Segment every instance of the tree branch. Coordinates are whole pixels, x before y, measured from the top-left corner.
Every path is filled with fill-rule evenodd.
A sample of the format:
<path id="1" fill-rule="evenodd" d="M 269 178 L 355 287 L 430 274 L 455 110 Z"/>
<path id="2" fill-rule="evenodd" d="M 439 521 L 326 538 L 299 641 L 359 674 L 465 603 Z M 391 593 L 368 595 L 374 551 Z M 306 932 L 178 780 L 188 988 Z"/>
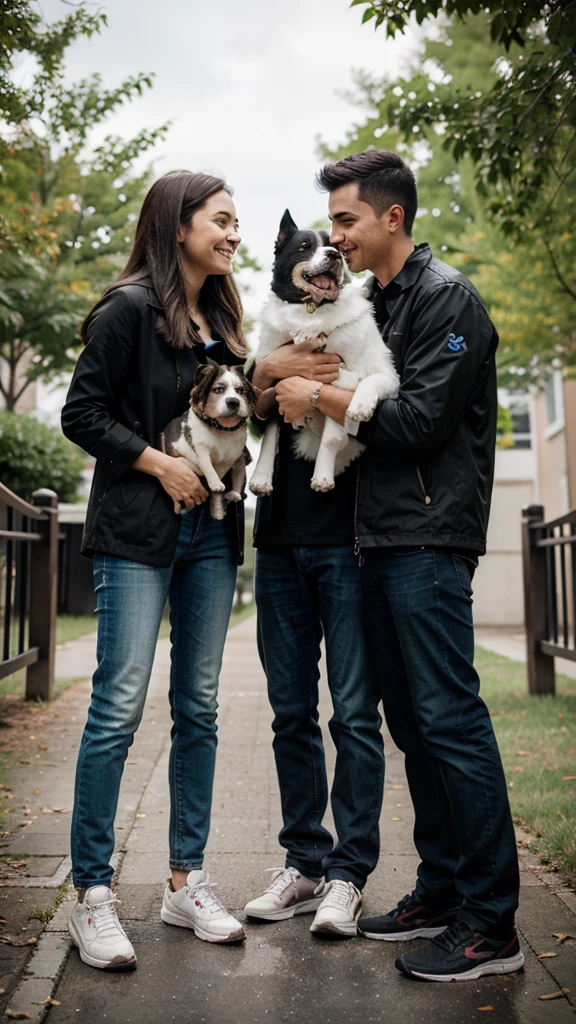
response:
<path id="1" fill-rule="evenodd" d="M 576 301 L 576 292 L 569 285 L 563 276 L 547 238 L 542 238 L 557 278 L 563 290 Z"/>

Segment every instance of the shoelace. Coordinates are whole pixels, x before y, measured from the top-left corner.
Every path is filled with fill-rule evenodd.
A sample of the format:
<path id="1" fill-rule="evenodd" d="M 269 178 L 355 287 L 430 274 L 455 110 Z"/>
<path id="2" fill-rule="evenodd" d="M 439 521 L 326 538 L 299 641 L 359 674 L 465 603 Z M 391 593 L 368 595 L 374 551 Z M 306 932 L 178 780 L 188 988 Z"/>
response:
<path id="1" fill-rule="evenodd" d="M 114 895 L 113 898 L 95 905 L 88 904 L 84 902 L 83 906 L 87 914 L 93 920 L 98 938 L 105 938 L 118 931 L 121 927 L 117 917 L 115 905 L 121 903 Z"/>
<path id="2" fill-rule="evenodd" d="M 214 891 L 218 883 L 211 882 L 209 874 L 206 874 L 205 880 L 195 887 L 188 887 L 187 892 L 189 898 L 199 902 L 203 908 L 207 909 L 211 914 L 220 913 L 229 916 L 228 912 L 222 903 L 216 895 Z"/>
<path id="3" fill-rule="evenodd" d="M 329 905 L 344 909 L 348 909 L 355 899 L 360 896 L 359 890 L 351 882 L 337 879 L 326 883 L 326 897 Z"/>
<path id="4" fill-rule="evenodd" d="M 453 952 L 456 947 L 461 944 L 463 940 L 469 940 L 473 939 L 475 934 L 468 924 L 462 921 L 457 921 L 439 935 L 434 937 L 431 941 L 439 947 L 449 953 Z"/>
<path id="5" fill-rule="evenodd" d="M 400 916 L 405 909 L 411 904 L 417 905 L 414 899 L 413 893 L 408 894 L 400 900 L 395 908 L 390 912 L 390 916 L 394 916 L 396 917 Z"/>
<path id="6" fill-rule="evenodd" d="M 268 873 L 272 873 L 272 877 L 270 885 L 266 888 L 265 892 L 271 893 L 275 895 L 280 895 L 287 888 L 289 884 L 295 880 L 299 873 L 296 869 L 292 867 L 286 868 L 276 868 L 266 869 Z"/>

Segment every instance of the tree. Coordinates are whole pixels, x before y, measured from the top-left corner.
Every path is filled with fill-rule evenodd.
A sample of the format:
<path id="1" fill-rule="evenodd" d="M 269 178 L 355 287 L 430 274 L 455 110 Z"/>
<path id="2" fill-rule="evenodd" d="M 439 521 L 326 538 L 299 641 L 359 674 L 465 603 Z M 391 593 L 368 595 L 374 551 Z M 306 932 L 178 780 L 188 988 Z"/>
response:
<path id="1" fill-rule="evenodd" d="M 376 28 L 383 24 L 389 37 L 405 29 L 413 16 L 420 25 L 439 15 L 451 16 L 468 25 L 472 16 L 486 18 L 486 38 L 502 46 L 507 54 L 498 61 L 496 80 L 471 84 L 463 89 L 454 89 L 450 82 L 440 84 L 431 96 L 422 82 L 409 106 L 391 102 L 386 117 L 406 139 L 416 130 L 426 125 L 443 131 L 445 147 L 457 161 L 467 155 L 474 163 L 477 186 L 487 203 L 487 209 L 504 232 L 520 242 L 537 235 L 560 287 L 572 301 L 576 301 L 572 270 L 576 256 L 576 244 L 572 229 L 576 207 L 574 176 L 576 169 L 576 80 L 574 58 L 576 43 L 576 0 L 522 0 L 514 5 L 503 0 L 354 0 L 350 6 L 365 5 L 363 21 L 373 20 Z"/>
<path id="2" fill-rule="evenodd" d="M 68 86 L 63 81 L 63 61 L 67 47 L 81 35 L 91 35 L 106 23 L 103 15 L 89 15 L 81 7 L 56 24 L 46 25 L 27 2 L 14 2 L 0 24 L 2 36 L 13 40 L 2 65 L 2 106 L 9 123 L 0 130 L 0 374 L 0 388 L 7 410 L 12 410 L 27 388 L 40 377 L 48 378 L 72 367 L 79 323 L 92 301 L 119 271 L 132 244 L 133 228 L 150 173 L 134 173 L 133 164 L 165 135 L 168 125 L 142 131 L 129 141 L 110 135 L 95 149 L 88 151 L 89 132 L 113 111 L 152 86 L 152 75 L 141 74 L 126 80 L 113 90 L 104 89 L 98 74 Z M 27 89 L 11 87 L 10 70 L 15 53 L 27 50 L 38 60 L 36 70 Z"/>
<path id="3" fill-rule="evenodd" d="M 412 112 L 419 95 L 426 95 L 430 103 L 438 90 L 451 90 L 453 103 L 461 93 L 475 91 L 480 82 L 488 92 L 498 80 L 500 61 L 516 54 L 518 47 L 514 43 L 508 55 L 503 44 L 489 38 L 485 13 L 468 19 L 465 24 L 455 17 L 430 25 L 418 55 L 398 78 L 375 79 L 361 73 L 357 75 L 354 102 L 365 111 L 363 121 L 353 126 L 342 146 L 334 150 L 321 146 L 323 156 L 333 159 L 373 146 L 401 151 L 418 173 L 419 211 L 415 226 L 416 241 L 428 240 L 438 255 L 444 256 L 474 281 L 489 305 L 501 339 L 498 355 L 500 382 L 517 387 L 548 373 L 549 364 L 558 359 L 572 373 L 576 367 L 576 340 L 572 299 L 554 276 L 543 238 L 536 232 L 525 234 L 520 245 L 515 236 L 505 236 L 491 213 L 489 197 L 476 189 L 475 165 L 470 155 L 455 157 L 451 147 L 445 145 L 446 133 L 442 122 L 417 123 Z M 556 247 L 565 246 L 564 260 L 572 240 L 571 227 L 565 224 L 556 239 Z M 399 109 L 415 120 L 409 135 L 395 120 L 394 112 Z"/>

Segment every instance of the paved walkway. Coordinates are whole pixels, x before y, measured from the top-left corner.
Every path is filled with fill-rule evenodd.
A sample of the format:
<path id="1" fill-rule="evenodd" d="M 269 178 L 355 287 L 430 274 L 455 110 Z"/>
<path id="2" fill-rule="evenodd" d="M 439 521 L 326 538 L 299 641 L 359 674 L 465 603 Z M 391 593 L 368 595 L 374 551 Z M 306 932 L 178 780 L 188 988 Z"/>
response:
<path id="1" fill-rule="evenodd" d="M 465 984 L 434 985 L 409 982 L 393 968 L 396 945 L 357 939 L 344 942 L 311 937 L 308 915 L 284 923 L 248 924 L 248 939 L 242 947 L 218 947 L 199 941 L 190 932 L 162 925 L 158 916 L 167 870 L 167 771 L 169 718 L 167 698 L 168 641 L 159 644 L 144 720 L 127 762 L 117 823 L 118 890 L 124 924 L 138 951 L 138 970 L 131 975 L 109 975 L 87 968 L 67 943 L 66 924 L 72 903 L 65 900 L 42 936 L 20 988 L 10 996 L 9 1007 L 39 1021 L 50 997 L 49 1024 L 100 1024 L 186 1022 L 213 1024 L 245 1024 L 268 1021 L 307 1024 L 363 1024 L 380 1021 L 464 1024 L 486 1015 L 495 1024 L 573 1024 L 576 1001 L 576 944 L 571 938 L 560 944 L 553 933 L 576 935 L 576 917 L 569 893 L 554 893 L 539 875 L 529 855 L 522 855 L 522 895 L 519 923 L 528 964 L 520 974 Z M 270 711 L 255 646 L 255 625 L 253 617 L 230 631 L 221 682 L 220 737 L 211 833 L 206 864 L 226 905 L 241 917 L 244 903 L 263 888 L 266 869 L 283 864 L 276 838 L 280 825 L 278 792 L 270 744 Z M 60 877 L 67 869 L 69 814 L 72 802 L 73 767 L 89 695 L 89 683 L 75 683 L 56 702 L 55 746 L 39 760 L 20 766 L 12 783 L 37 816 L 10 844 L 4 853 L 28 858 L 38 875 Z M 382 815 L 382 858 L 364 893 L 367 913 L 389 908 L 412 887 L 417 860 L 412 842 L 412 815 L 401 755 L 388 740 L 385 802 Z M 72 679 L 86 672 L 94 656 L 93 641 L 83 641 L 66 653 Z M 538 998 L 564 989 L 572 989 L 559 998 L 543 1001 Z M 329 767 L 333 764 L 333 749 L 326 730 Z M 322 722 L 330 715 L 324 692 Z M 556 956 L 538 961 L 537 954 L 552 952 Z"/>

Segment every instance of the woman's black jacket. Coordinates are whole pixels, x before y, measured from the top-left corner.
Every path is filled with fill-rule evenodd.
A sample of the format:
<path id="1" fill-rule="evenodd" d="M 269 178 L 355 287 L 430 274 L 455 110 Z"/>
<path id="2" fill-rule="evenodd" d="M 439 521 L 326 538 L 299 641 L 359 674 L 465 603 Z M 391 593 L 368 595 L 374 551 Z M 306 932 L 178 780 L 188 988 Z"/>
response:
<path id="1" fill-rule="evenodd" d="M 78 360 L 62 414 L 62 430 L 67 437 L 97 459 L 88 506 L 81 553 L 90 557 L 95 553 L 107 554 L 158 567 L 168 567 L 172 561 L 179 533 L 180 517 L 174 513 L 172 500 L 155 477 L 130 468 L 147 446 L 157 447 L 160 433 L 169 421 L 186 410 L 196 367 L 207 359 L 204 347 L 175 350 L 157 329 L 158 316 L 163 312 L 149 280 L 118 287 L 104 297 L 91 314 L 88 329 L 89 339 Z M 237 533 L 241 558 L 243 534 L 243 508 L 230 504 L 227 513 Z"/>

